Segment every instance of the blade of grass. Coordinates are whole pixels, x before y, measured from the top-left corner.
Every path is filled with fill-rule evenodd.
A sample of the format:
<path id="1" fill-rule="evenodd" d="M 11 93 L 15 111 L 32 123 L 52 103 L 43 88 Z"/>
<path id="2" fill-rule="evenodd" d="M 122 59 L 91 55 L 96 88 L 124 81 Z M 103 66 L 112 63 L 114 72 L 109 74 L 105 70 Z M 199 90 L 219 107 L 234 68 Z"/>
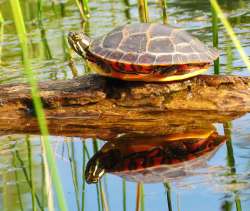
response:
<path id="1" fill-rule="evenodd" d="M 212 24 L 213 40 L 213 47 L 218 48 L 218 21 L 217 14 L 213 7 L 211 5 L 212 19 Z M 217 58 L 214 62 L 214 74 L 219 74 L 220 71 L 219 66 L 219 58 Z"/>
<path id="2" fill-rule="evenodd" d="M 231 211 L 232 209 L 232 202 L 228 201 L 224 201 L 222 204 L 221 209 L 223 211 Z"/>
<path id="3" fill-rule="evenodd" d="M 85 15 L 83 8 L 79 0 L 75 0 L 75 4 L 76 3 L 80 13 L 82 19 L 85 21 L 87 18 Z"/>
<path id="4" fill-rule="evenodd" d="M 26 136 L 25 140 L 27 145 L 28 157 L 29 174 L 30 182 L 31 186 L 31 190 L 32 206 L 32 210 L 35 211 L 37 210 L 35 202 L 35 190 L 33 178 L 33 173 L 32 156 L 32 152 L 30 143 L 29 136 Z"/>
<path id="5" fill-rule="evenodd" d="M 109 209 L 106 197 L 104 186 L 102 185 L 102 181 L 100 181 L 99 184 L 100 191 L 101 197 L 102 206 L 103 210 L 108 211 L 109 211 Z"/>
<path id="6" fill-rule="evenodd" d="M 130 4 L 129 0 L 123 0 L 125 7 L 124 11 L 125 13 L 126 18 L 128 21 L 129 23 L 131 19 L 130 8 Z"/>
<path id="7" fill-rule="evenodd" d="M 40 29 L 41 38 L 45 52 L 46 52 L 46 57 L 47 59 L 51 59 L 53 58 L 48 42 L 45 28 L 44 28 L 42 20 L 43 6 L 43 1 L 41 0 L 37 0 L 37 19 L 38 25 Z"/>
<path id="8" fill-rule="evenodd" d="M 226 17 L 223 13 L 223 12 L 218 3 L 217 0 L 210 0 L 210 2 L 212 6 L 217 14 L 220 20 L 223 24 L 228 34 L 233 42 L 241 57 L 241 58 L 247 67 L 250 72 L 250 62 L 248 57 L 241 45 L 239 40 L 238 39 L 229 22 Z"/>
<path id="9" fill-rule="evenodd" d="M 15 155 L 20 164 L 21 169 L 22 168 L 24 176 L 26 180 L 28 185 L 29 185 L 29 186 L 31 190 L 31 181 L 30 181 L 28 173 L 25 167 L 25 165 L 19 154 L 19 153 L 16 149 L 15 154 Z M 41 210 L 44 210 L 43 206 L 42 206 L 38 196 L 35 192 L 35 195 L 36 201 L 38 205 Z"/>
<path id="10" fill-rule="evenodd" d="M 76 165 L 74 157 L 72 157 L 74 154 L 74 146 L 72 144 L 73 144 L 72 140 L 70 143 L 69 140 L 67 140 L 66 143 L 67 143 L 67 147 L 68 157 L 70 164 L 71 174 L 74 187 L 75 196 L 77 208 L 78 211 L 80 210 L 80 203 L 78 195 L 79 195 L 79 191 L 77 178 L 75 166 Z M 70 149 L 71 147 L 71 152 L 70 153 Z M 70 145 L 71 142 L 71 146 Z"/>
<path id="11" fill-rule="evenodd" d="M 24 72 L 26 76 L 31 87 L 31 93 L 36 113 L 41 133 L 43 137 L 43 141 L 45 153 L 47 159 L 49 170 L 50 171 L 58 202 L 59 207 L 61 211 L 67 210 L 66 200 L 65 199 L 61 182 L 57 168 L 55 159 L 52 148 L 49 142 L 48 137 L 48 130 L 41 100 L 39 95 L 39 91 L 36 78 L 31 68 L 29 58 L 28 51 L 29 53 L 28 47 L 28 43 L 26 30 L 21 9 L 19 2 L 19 0 L 10 0 L 11 7 L 17 32 L 19 39 L 22 51 L 24 68 Z"/>
<path id="12" fill-rule="evenodd" d="M 123 211 L 126 211 L 126 181 L 123 177 L 122 182 L 123 197 Z"/>
<path id="13" fill-rule="evenodd" d="M 234 175 L 236 174 L 236 170 L 235 163 L 233 147 L 232 143 L 231 134 L 231 125 L 228 121 L 228 123 L 223 124 L 224 130 L 225 135 L 227 138 L 228 139 L 226 145 L 227 143 L 227 161 L 228 165 L 230 168 L 230 175 Z M 241 201 L 237 191 L 234 191 L 234 194 L 236 194 L 235 199 L 236 210 L 239 211 L 241 211 L 242 210 L 241 205 Z M 232 184 L 237 183 L 237 180 L 235 179 L 234 178 L 231 182 Z"/>
<path id="14" fill-rule="evenodd" d="M 19 184 L 19 181 L 17 169 L 17 164 L 16 160 L 17 161 L 16 155 L 13 151 L 12 153 L 13 161 L 13 165 L 15 169 L 15 177 L 17 192 L 19 203 L 20 207 L 19 207 L 21 211 L 22 211 L 24 210 L 21 196 L 21 192 Z"/>
<path id="15" fill-rule="evenodd" d="M 98 203 L 98 208 L 100 205 L 100 199 L 101 201 L 102 210 L 108 211 L 109 209 L 105 194 L 105 191 L 102 185 L 102 183 L 100 180 L 97 185 L 97 189 Z M 97 139 L 93 139 L 93 149 L 94 153 L 97 153 L 98 149 L 99 149 L 98 144 L 96 140 Z"/>
<path id="16" fill-rule="evenodd" d="M 85 209 L 85 193 L 86 185 L 85 178 L 85 174 L 86 158 L 86 153 L 85 146 L 85 142 L 83 139 L 82 146 L 82 151 L 83 159 L 82 163 L 83 161 L 82 166 L 82 180 L 83 178 L 82 185 L 82 211 L 86 210 Z"/>
<path id="17" fill-rule="evenodd" d="M 101 199 L 101 195 L 99 185 L 99 183 L 96 184 L 97 196 L 98 210 L 99 211 L 101 210 L 101 202 L 100 204 Z M 98 149 L 98 144 L 96 140 L 96 139 L 93 138 L 92 145 L 93 143 L 93 150 L 94 154 L 97 153 Z M 103 206 L 102 209 L 103 211 Z"/>
<path id="18" fill-rule="evenodd" d="M 140 211 L 141 203 L 141 199 L 140 201 L 141 197 L 141 183 L 137 183 L 137 187 L 136 190 L 137 188 L 136 193 L 136 211 Z"/>
<path id="19" fill-rule="evenodd" d="M 233 62 L 234 58 L 233 56 L 232 45 L 231 40 L 228 39 L 228 35 L 226 35 L 226 41 L 227 39 L 226 44 L 226 69 L 227 73 L 231 73 L 233 70 Z"/>
<path id="20" fill-rule="evenodd" d="M 144 200 L 144 186 L 145 185 L 141 184 L 141 190 L 140 188 L 141 194 L 141 203 L 140 201 L 141 205 L 141 211 L 144 211 L 145 209 L 144 203 L 145 205 Z"/>
<path id="21" fill-rule="evenodd" d="M 49 211 L 53 211 L 55 210 L 54 207 L 53 191 L 52 187 L 52 183 L 50 174 L 48 166 L 48 162 L 45 160 L 47 159 L 46 156 L 44 148 L 45 148 L 44 146 L 44 142 L 42 140 L 42 136 L 41 139 L 41 149 L 43 158 L 45 179 L 45 187 L 47 195 L 47 199 L 48 209 Z"/>
<path id="22" fill-rule="evenodd" d="M 45 178 L 45 166 L 44 159 L 42 153 L 41 154 L 41 176 L 42 174 L 41 179 L 42 189 L 41 193 L 42 191 L 41 202 L 43 207 L 45 207 L 45 198 L 46 194 L 45 189 L 45 181 L 46 183 Z"/>
<path id="23" fill-rule="evenodd" d="M 163 23 L 166 24 L 168 23 L 167 8 L 167 0 L 160 0 L 162 12 Z"/>
<path id="24" fill-rule="evenodd" d="M 2 56 L 2 45 L 3 41 L 4 27 L 4 21 L 1 11 L 0 12 L 0 65 L 2 62 L 1 58 Z"/>
<path id="25" fill-rule="evenodd" d="M 149 22 L 148 7 L 148 5 L 147 0 L 138 0 L 138 5 L 139 15 L 141 22 Z"/>
<path id="26" fill-rule="evenodd" d="M 89 8 L 88 4 L 89 4 L 88 0 L 80 0 L 81 2 L 81 4 L 83 8 L 84 13 L 87 18 L 89 17 Z"/>
<path id="27" fill-rule="evenodd" d="M 164 185 L 167 195 L 168 209 L 170 211 L 172 211 L 172 207 L 171 194 L 171 185 L 170 187 L 169 183 L 164 183 Z"/>

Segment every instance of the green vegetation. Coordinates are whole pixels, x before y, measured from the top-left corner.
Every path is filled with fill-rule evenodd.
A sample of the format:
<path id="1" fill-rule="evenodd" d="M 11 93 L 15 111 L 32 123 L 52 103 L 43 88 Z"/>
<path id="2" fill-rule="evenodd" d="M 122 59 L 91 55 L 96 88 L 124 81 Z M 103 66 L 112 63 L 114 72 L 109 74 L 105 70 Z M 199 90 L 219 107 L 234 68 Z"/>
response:
<path id="1" fill-rule="evenodd" d="M 212 19 L 212 24 L 213 40 L 213 47 L 217 48 L 218 50 L 218 21 L 217 14 L 214 9 L 215 8 L 211 7 Z M 219 63 L 219 58 L 214 61 L 214 74 L 219 74 L 220 70 L 218 69 L 220 68 Z"/>
<path id="2" fill-rule="evenodd" d="M 167 10 L 167 0 L 160 0 L 162 12 L 162 15 L 163 23 L 166 24 L 168 23 Z"/>
<path id="3" fill-rule="evenodd" d="M 148 4 L 147 0 L 138 0 L 138 5 L 139 15 L 141 22 L 149 22 L 148 8 Z"/>
<path id="4" fill-rule="evenodd" d="M 122 183 L 122 187 L 123 197 L 123 211 L 126 211 L 127 210 L 126 201 L 127 201 L 126 198 L 126 181 L 123 177 Z"/>
<path id="5" fill-rule="evenodd" d="M 0 12 L 0 43 L 3 43 L 4 27 L 4 21 L 1 11 Z M 2 49 L 2 45 L 0 45 L 0 65 L 1 63 Z"/>
<path id="6" fill-rule="evenodd" d="M 217 15 L 223 24 L 228 34 L 233 42 L 241 57 L 248 69 L 249 71 L 250 69 L 250 62 L 248 57 L 240 43 L 240 42 L 237 37 L 230 24 L 220 7 L 217 1 L 215 0 L 210 0 L 210 2 Z"/>
<path id="7" fill-rule="evenodd" d="M 26 76 L 31 87 L 31 93 L 34 105 L 35 110 L 43 139 L 44 148 L 49 168 L 57 197 L 59 206 L 61 211 L 67 210 L 66 200 L 64 199 L 63 189 L 61 185 L 60 178 L 58 173 L 55 159 L 48 137 L 48 130 L 41 100 L 39 94 L 38 83 L 34 72 L 32 71 L 29 58 L 28 42 L 25 24 L 24 23 L 22 11 L 18 0 L 10 0 L 11 6 L 16 28 L 20 43 L 22 51 L 24 69 L 24 73 Z"/>
<path id="8" fill-rule="evenodd" d="M 37 60 L 31 61 L 31 53 L 35 47 L 34 40 L 39 39 L 41 40 L 42 52 L 47 62 L 49 61 L 59 69 L 66 65 L 68 60 L 72 77 L 76 77 L 91 71 L 85 66 L 84 71 L 78 70 L 78 65 L 83 63 L 73 59 L 68 47 L 66 37 L 69 30 L 69 21 L 75 22 L 79 21 L 79 29 L 86 31 L 86 33 L 92 32 L 99 27 L 100 17 L 90 17 L 96 12 L 107 13 L 108 8 L 89 8 L 89 0 L 72 0 L 69 6 L 63 2 L 51 1 L 51 8 L 43 0 L 37 0 L 34 8 L 27 6 L 27 0 L 21 5 L 19 0 L 10 0 L 14 23 L 21 48 L 24 73 L 31 87 L 31 93 L 34 107 L 39 124 L 42 136 L 42 155 L 45 155 L 42 160 L 41 165 L 42 178 L 40 179 L 42 191 L 41 192 L 36 182 L 34 151 L 32 143 L 29 136 L 27 136 L 25 142 L 27 150 L 27 162 L 22 156 L 21 151 L 13 148 L 11 153 L 12 157 L 11 163 L 15 169 L 20 168 L 20 171 L 15 170 L 13 175 L 16 182 L 14 187 L 17 193 L 19 210 L 25 210 L 26 208 L 24 197 L 22 197 L 22 185 L 18 182 L 22 180 L 27 184 L 32 210 L 56 210 L 55 206 L 58 205 L 60 210 L 67 210 L 67 203 L 70 201 L 64 195 L 60 177 L 58 171 L 54 153 L 49 142 L 49 134 L 42 102 L 39 95 L 38 80 L 37 72 L 33 70 L 33 65 L 39 65 Z M 158 2 L 143 0 L 138 0 L 136 5 L 128 1 L 130 0 L 123 0 L 125 7 L 124 11 L 125 15 L 118 21 L 116 8 L 112 8 L 112 21 L 108 20 L 104 28 L 93 35 L 98 36 L 106 29 L 106 25 L 116 26 L 122 21 L 132 22 L 136 22 L 134 14 L 131 10 L 139 11 L 139 18 L 141 22 L 157 21 L 166 24 L 171 24 L 172 19 L 167 19 L 171 14 L 171 3 L 164 0 Z M 65 144 L 68 157 L 69 164 L 66 163 L 71 173 L 76 209 L 82 211 L 86 210 L 87 186 L 85 180 L 85 169 L 87 161 L 90 157 L 88 146 L 83 139 L 81 150 L 82 162 L 80 167 L 78 166 L 76 145 L 71 140 Z M 250 71 L 250 65 L 249 58 L 246 54 L 230 24 L 221 9 L 216 0 L 210 0 L 211 6 L 213 41 L 213 46 L 219 48 L 221 44 L 218 37 L 220 30 L 219 20 L 220 20 L 234 44 L 246 66 Z M 231 137 L 230 124 L 224 124 L 225 134 L 230 138 L 226 145 L 227 149 L 227 166 L 230 170 L 226 176 L 236 177 L 235 159 Z M 95 186 L 97 202 L 93 200 L 97 205 L 99 211 L 104 210 L 109 210 L 109 200 L 107 188 L 102 180 Z M 137 185 L 136 200 L 136 209 L 141 211 L 146 210 L 145 205 L 144 187 L 141 183 Z M 56 44 L 50 41 L 48 26 L 52 18 L 58 20 L 58 25 L 50 30 L 54 37 L 58 38 L 55 27 L 60 28 L 60 49 L 56 49 Z M 239 192 L 235 191 L 233 202 L 225 200 L 223 207 L 226 210 L 231 210 L 234 205 L 237 211 L 241 211 L 242 207 Z M 130 204 L 127 203 L 128 199 L 128 187 L 124 178 L 120 187 L 122 187 L 122 194 L 121 198 L 123 211 L 130 210 Z M 0 10 L 0 43 L 4 42 L 4 35 L 6 28 L 11 28 L 10 19 L 5 19 Z M 234 58 L 232 44 L 227 46 L 227 69 L 233 73 L 233 62 Z M 173 211 L 171 197 L 171 188 L 168 183 L 164 183 L 168 207 L 169 211 Z M 63 51 L 63 58 L 65 63 L 60 66 L 55 62 L 57 54 L 59 50 Z M 149 18 L 149 9 L 151 12 L 151 5 L 162 11 L 161 15 L 158 14 Z M 214 62 L 214 73 L 218 75 L 223 68 L 220 69 L 220 64 L 219 59 Z M 81 21 L 77 20 L 70 20 L 66 15 L 74 12 L 81 17 Z M 57 72 L 51 67 L 50 74 L 50 79 L 57 79 Z M 98 151 L 98 142 L 93 139 L 93 153 Z M 0 45 L 0 66 L 3 61 L 3 45 Z M 52 17 L 46 15 L 46 10 L 53 10 Z M 176 18 L 176 22 L 181 25 L 183 23 Z M 54 203 L 54 195 L 56 196 L 58 202 Z M 232 184 L 237 183 L 237 180 L 233 179 Z M 78 9 L 76 12 L 71 9 L 75 7 Z M 12 49 L 6 49 L 6 54 Z M 166 12 L 169 7 L 170 15 Z M 38 38 L 36 36 L 36 29 L 38 32 Z M 11 57 L 17 52 L 13 51 Z M 25 24 L 29 25 L 29 29 Z M 50 192 L 49 196 L 46 192 Z"/>
<path id="9" fill-rule="evenodd" d="M 167 195 L 167 199 L 168 209 L 170 211 L 174 210 L 172 208 L 171 193 L 171 187 L 169 183 L 164 183 L 165 190 Z"/>

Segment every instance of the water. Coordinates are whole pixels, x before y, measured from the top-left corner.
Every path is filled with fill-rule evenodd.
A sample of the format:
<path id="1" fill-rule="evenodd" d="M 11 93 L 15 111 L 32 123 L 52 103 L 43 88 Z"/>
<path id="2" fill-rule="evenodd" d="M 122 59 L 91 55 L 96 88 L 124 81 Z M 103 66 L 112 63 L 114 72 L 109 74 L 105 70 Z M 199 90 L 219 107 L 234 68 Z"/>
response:
<path id="1" fill-rule="evenodd" d="M 231 121 L 231 144 L 223 144 L 208 162 L 206 166 L 194 169 L 193 174 L 175 181 L 169 182 L 171 198 L 170 202 L 173 210 L 250 210 L 250 162 L 249 158 L 250 150 L 250 128 L 249 123 L 250 115 L 248 114 Z M 52 7 L 52 1 L 45 1 L 42 23 L 43 27 L 37 25 L 35 1 L 22 1 L 22 7 L 24 11 L 29 40 L 29 45 L 32 67 L 41 81 L 48 80 L 70 79 L 75 75 L 82 75 L 86 73 L 82 59 L 74 53 L 74 59 L 77 69 L 77 73 L 72 71 L 68 64 L 68 51 L 65 39 L 68 32 L 78 30 L 82 27 L 79 13 L 74 1 L 69 1 L 62 3 L 57 3 Z M 53 201 L 53 197 L 46 197 L 50 186 L 47 182 L 40 142 L 40 136 L 34 135 L 12 134 L 0 137 L 0 210 L 30 210 L 35 207 L 39 209 L 47 206 L 48 202 Z M 50 140 L 53 145 L 67 201 L 71 210 L 81 210 L 83 202 L 82 198 L 84 158 L 84 143 L 91 157 L 94 152 L 92 139 L 73 138 L 54 136 L 50 136 Z M 167 14 L 169 23 L 174 26 L 184 28 L 211 46 L 212 42 L 210 5 L 207 0 L 190 1 L 170 0 L 168 4 Z M 110 0 L 106 1 L 90 1 L 90 7 L 91 15 L 88 23 L 83 26 L 91 37 L 97 37 L 109 31 L 115 26 L 130 22 L 139 22 L 138 11 L 135 1 L 130 1 L 130 6 L 126 5 L 125 1 Z M 2 84 L 26 81 L 22 73 L 21 53 L 8 1 L 0 1 L 0 9 L 6 21 L 4 28 L 0 72 L 0 80 Z M 226 13 L 247 54 L 250 55 L 250 40 L 249 36 L 250 28 L 250 1 L 220 1 L 222 7 Z M 246 76 L 250 75 L 222 26 L 219 25 L 219 46 L 221 54 L 220 60 L 221 64 L 221 74 L 232 74 Z M 112 174 L 107 174 L 102 180 L 101 187 L 105 194 L 106 203 L 110 210 L 123 210 L 123 182 L 121 178 Z M 162 183 L 144 184 L 144 210 L 168 210 L 167 192 Z M 98 210 L 98 197 L 101 209 L 101 196 L 97 194 L 97 186 L 85 184 L 85 210 Z M 126 182 L 126 210 L 136 210 L 136 182 Z M 160 3 L 153 1 L 149 1 L 149 16 L 151 22 L 162 22 Z M 32 200 L 30 173 L 30 166 L 32 166 L 32 181 L 35 187 L 34 206 Z M 215 124 L 216 128 L 220 135 L 224 134 L 223 124 Z M 97 140 L 99 146 L 104 145 L 103 141 Z M 208 73 L 213 74 L 212 67 Z M 86 163 L 89 156 L 85 155 Z M 45 37 L 42 30 L 45 29 Z"/>

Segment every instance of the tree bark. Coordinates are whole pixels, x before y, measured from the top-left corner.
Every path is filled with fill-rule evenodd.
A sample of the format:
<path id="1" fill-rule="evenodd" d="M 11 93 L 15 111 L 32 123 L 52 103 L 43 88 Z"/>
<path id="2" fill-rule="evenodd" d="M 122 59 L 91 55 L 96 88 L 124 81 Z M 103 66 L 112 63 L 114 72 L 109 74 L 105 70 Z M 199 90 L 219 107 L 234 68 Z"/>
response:
<path id="1" fill-rule="evenodd" d="M 162 83 L 131 82 L 118 80 L 95 75 L 89 75 L 70 80 L 60 81 L 50 81 L 40 83 L 40 95 L 44 106 L 48 124 L 51 134 L 87 137 L 100 137 L 109 136 L 126 131 L 143 132 L 162 134 L 168 130 L 174 130 L 172 125 L 179 125 L 176 130 L 181 130 L 181 125 L 187 125 L 195 127 L 201 127 L 207 123 L 224 122 L 229 121 L 250 111 L 250 77 L 228 76 L 214 76 L 202 75 L 181 81 Z M 26 84 L 8 84 L 0 86 L 0 129 L 3 134 L 16 132 L 21 133 L 25 132 L 38 133 L 38 129 L 31 97 L 30 92 L 30 87 Z"/>

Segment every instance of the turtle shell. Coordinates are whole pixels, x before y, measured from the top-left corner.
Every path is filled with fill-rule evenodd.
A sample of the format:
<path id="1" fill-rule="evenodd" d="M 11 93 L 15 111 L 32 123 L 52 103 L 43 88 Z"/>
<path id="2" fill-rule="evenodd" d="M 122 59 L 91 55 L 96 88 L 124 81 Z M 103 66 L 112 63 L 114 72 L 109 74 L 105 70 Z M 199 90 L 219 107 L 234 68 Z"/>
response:
<path id="1" fill-rule="evenodd" d="M 156 23 L 151 24 L 149 23 L 135 23 L 118 27 L 105 35 L 92 41 L 88 50 L 91 55 L 101 59 L 112 62 L 117 62 L 120 64 L 131 64 L 143 66 L 155 65 L 158 66 L 174 65 L 189 64 L 210 63 L 219 56 L 218 52 L 214 49 L 206 47 L 203 43 L 196 38 L 192 36 L 187 32 L 181 29 L 175 28 L 169 26 Z"/>
<path id="2" fill-rule="evenodd" d="M 225 136 L 220 136 L 217 132 L 208 130 L 209 131 L 201 131 L 201 135 L 193 133 L 173 134 L 162 136 L 154 136 L 150 137 L 141 135 L 118 137 L 116 141 L 106 143 L 88 162 L 85 173 L 86 181 L 90 183 L 97 182 L 105 172 L 108 173 L 112 173 L 124 177 L 128 180 L 134 181 L 155 182 L 166 181 L 167 179 L 182 176 L 183 170 L 190 166 L 190 170 L 200 163 L 202 163 L 212 156 L 213 152 L 226 140 Z"/>

